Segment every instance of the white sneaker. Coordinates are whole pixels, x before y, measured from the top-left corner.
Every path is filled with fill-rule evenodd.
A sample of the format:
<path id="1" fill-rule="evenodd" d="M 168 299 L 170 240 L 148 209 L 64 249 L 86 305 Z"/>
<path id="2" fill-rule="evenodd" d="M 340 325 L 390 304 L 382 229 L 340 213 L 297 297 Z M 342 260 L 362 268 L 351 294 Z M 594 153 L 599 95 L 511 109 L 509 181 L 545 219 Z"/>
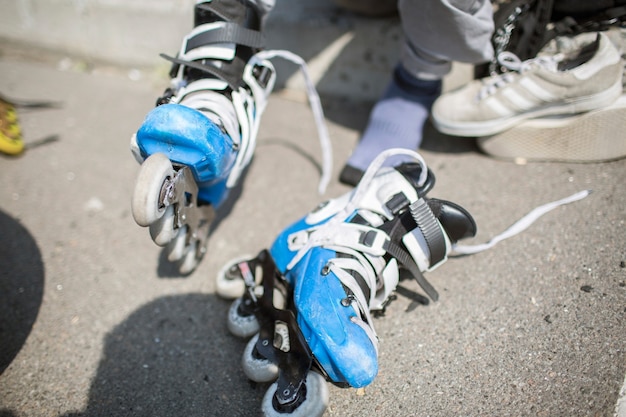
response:
<path id="1" fill-rule="evenodd" d="M 572 57 L 561 54 L 542 56 L 522 62 L 513 54 L 504 51 L 498 58 L 500 63 L 511 71 L 503 74 L 473 81 L 459 89 L 443 95 L 433 104 L 432 117 L 435 127 L 443 133 L 457 136 L 478 137 L 493 135 L 508 129 L 526 120 L 546 116 L 576 114 L 610 106 L 622 93 L 622 82 L 623 64 L 619 53 L 605 34 L 599 32 L 596 39 L 578 51 L 577 55 Z"/>

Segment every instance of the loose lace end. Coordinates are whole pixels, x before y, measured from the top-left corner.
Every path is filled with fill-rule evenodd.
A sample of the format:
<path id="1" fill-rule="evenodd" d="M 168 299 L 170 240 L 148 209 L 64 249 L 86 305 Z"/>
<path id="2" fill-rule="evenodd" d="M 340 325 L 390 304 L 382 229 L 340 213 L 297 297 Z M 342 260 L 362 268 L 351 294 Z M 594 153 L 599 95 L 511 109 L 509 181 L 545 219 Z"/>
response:
<path id="1" fill-rule="evenodd" d="M 589 195 L 593 191 L 589 190 L 583 190 L 568 197 L 542 205 L 534 209 L 503 232 L 493 238 L 487 243 L 475 245 L 453 245 L 452 248 L 451 256 L 469 255 L 484 251 L 493 247 L 499 242 L 516 235 L 522 232 L 535 222 L 539 218 L 557 207 L 581 200 Z"/>
<path id="2" fill-rule="evenodd" d="M 306 84 L 307 95 L 313 114 L 319 138 L 322 151 L 322 171 L 318 189 L 319 194 L 324 194 L 329 183 L 332 171 L 332 149 L 328 131 L 324 120 L 324 116 L 320 98 L 308 70 L 306 63 L 303 58 L 287 50 L 264 50 L 257 53 L 257 56 L 262 59 L 282 58 L 295 64 L 299 65 Z"/>

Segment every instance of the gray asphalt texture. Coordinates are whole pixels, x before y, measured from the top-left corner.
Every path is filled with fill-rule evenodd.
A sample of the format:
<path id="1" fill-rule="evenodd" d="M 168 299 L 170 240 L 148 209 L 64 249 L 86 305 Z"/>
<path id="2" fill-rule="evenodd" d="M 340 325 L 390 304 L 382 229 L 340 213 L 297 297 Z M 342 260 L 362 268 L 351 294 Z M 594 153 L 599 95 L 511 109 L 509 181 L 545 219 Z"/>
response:
<path id="1" fill-rule="evenodd" d="M 327 198 L 338 196 L 351 188 L 337 183 L 338 172 L 356 143 L 371 105 L 329 98 L 323 102 L 334 150 L 334 175 L 326 195 L 317 195 L 321 156 L 312 116 L 306 103 L 277 90 L 264 115 L 255 157 L 244 180 L 210 238 L 209 253 L 191 277 L 180 277 L 144 229 L 133 223 L 129 202 L 139 166 L 129 154 L 129 139 L 166 85 L 147 77 L 133 81 L 122 70 L 59 68 L 57 61 L 0 55 L 0 92 L 14 98 L 55 100 L 59 108 L 18 110 L 28 149 L 21 157 L 0 156 L 0 416 L 258 416 L 266 385 L 250 383 L 241 370 L 240 357 L 246 342 L 228 334 L 225 317 L 230 303 L 215 296 L 215 274 L 232 257 L 256 253 L 270 244 L 279 231 Z M 330 387 L 330 405 L 325 416 L 612 416 L 626 372 L 626 192 L 626 160 L 603 163 L 514 163 L 492 159 L 480 153 L 472 140 L 442 136 L 430 128 L 421 152 L 438 180 L 431 196 L 456 202 L 471 212 L 480 228 L 477 237 L 465 243 L 483 243 L 538 205 L 590 188 L 591 196 L 548 213 L 527 230 L 483 253 L 452 259 L 426 276 L 440 293 L 440 301 L 424 305 L 414 302 L 410 294 L 420 291 L 416 284 L 405 280 L 385 316 L 374 320 L 380 340 L 380 373 L 372 385 L 363 390 Z"/>

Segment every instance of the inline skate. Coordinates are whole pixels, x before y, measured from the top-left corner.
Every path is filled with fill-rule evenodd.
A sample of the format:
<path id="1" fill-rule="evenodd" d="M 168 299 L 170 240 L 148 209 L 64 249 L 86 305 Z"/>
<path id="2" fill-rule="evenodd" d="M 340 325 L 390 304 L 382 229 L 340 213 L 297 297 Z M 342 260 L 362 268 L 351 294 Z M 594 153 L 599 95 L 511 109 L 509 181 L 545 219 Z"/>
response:
<path id="1" fill-rule="evenodd" d="M 424 279 L 423 272 L 432 270 L 445 262 L 453 244 L 461 239 L 475 236 L 476 224 L 468 212 L 456 204 L 426 196 L 436 180 L 419 154 L 407 150 L 393 149 L 384 152 L 372 163 L 355 189 L 351 192 L 322 204 L 279 234 L 270 249 L 249 260 L 237 259 L 218 273 L 218 295 L 234 297 L 240 292 L 228 311 L 228 328 L 234 335 L 251 338 L 244 351 L 242 365 L 247 376 L 255 382 L 272 382 L 263 400 L 262 408 L 265 416 L 321 416 L 327 407 L 328 395 L 327 381 L 343 387 L 365 387 L 373 381 L 378 371 L 378 344 L 372 317 L 375 312 L 384 310 L 401 278 L 406 274 L 414 278 L 431 300 L 438 300 L 437 291 Z M 395 167 L 383 167 L 386 158 L 399 155 L 410 160 Z"/>
<path id="2" fill-rule="evenodd" d="M 157 101 L 157 105 L 147 116 L 131 141 L 131 151 L 141 165 L 131 202 L 133 218 L 139 226 L 148 227 L 155 244 L 165 247 L 169 261 L 177 262 L 182 275 L 193 271 L 206 251 L 207 241 L 215 211 L 226 199 L 231 188 L 235 186 L 252 158 L 261 116 L 275 82 L 275 71 L 272 63 L 258 55 L 264 44 L 261 28 L 264 11 L 248 0 L 197 0 L 194 11 L 194 29 L 183 39 L 181 48 L 176 57 L 162 56 L 172 62 L 171 85 Z"/>

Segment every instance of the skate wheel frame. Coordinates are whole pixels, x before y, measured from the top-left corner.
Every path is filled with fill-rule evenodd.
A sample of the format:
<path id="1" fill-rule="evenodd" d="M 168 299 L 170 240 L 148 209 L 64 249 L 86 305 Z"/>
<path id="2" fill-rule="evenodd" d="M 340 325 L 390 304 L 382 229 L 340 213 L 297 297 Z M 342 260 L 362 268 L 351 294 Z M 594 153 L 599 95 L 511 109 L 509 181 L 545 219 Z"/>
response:
<path id="1" fill-rule="evenodd" d="M 287 306 L 292 292 L 287 282 L 281 275 L 268 251 L 264 249 L 258 256 L 246 262 L 247 268 L 255 273 L 256 278 L 261 273 L 262 294 L 254 290 L 255 280 L 247 280 L 248 291 L 244 295 L 243 299 L 253 303 L 252 308 L 260 324 L 259 334 L 247 346 L 242 365 L 247 375 L 254 380 L 275 377 L 272 371 L 276 366 L 280 371 L 277 379 L 264 398 L 263 407 L 266 416 L 309 416 L 320 417 L 326 408 L 328 395 L 324 377 L 318 373 L 310 371 L 313 365 L 313 356 L 302 333 L 299 328 L 294 313 Z"/>
<path id="2" fill-rule="evenodd" d="M 215 216 L 215 211 L 212 205 L 208 204 L 200 206 L 197 201 L 199 189 L 188 166 L 174 165 L 163 153 L 155 153 L 147 158 L 142 164 L 136 183 L 131 202 L 132 213 L 135 220 L 140 226 L 149 226 L 152 239 L 158 246 L 167 246 L 169 261 L 179 261 L 179 271 L 185 275 L 191 273 L 197 266 L 205 253 L 211 224 Z"/>

